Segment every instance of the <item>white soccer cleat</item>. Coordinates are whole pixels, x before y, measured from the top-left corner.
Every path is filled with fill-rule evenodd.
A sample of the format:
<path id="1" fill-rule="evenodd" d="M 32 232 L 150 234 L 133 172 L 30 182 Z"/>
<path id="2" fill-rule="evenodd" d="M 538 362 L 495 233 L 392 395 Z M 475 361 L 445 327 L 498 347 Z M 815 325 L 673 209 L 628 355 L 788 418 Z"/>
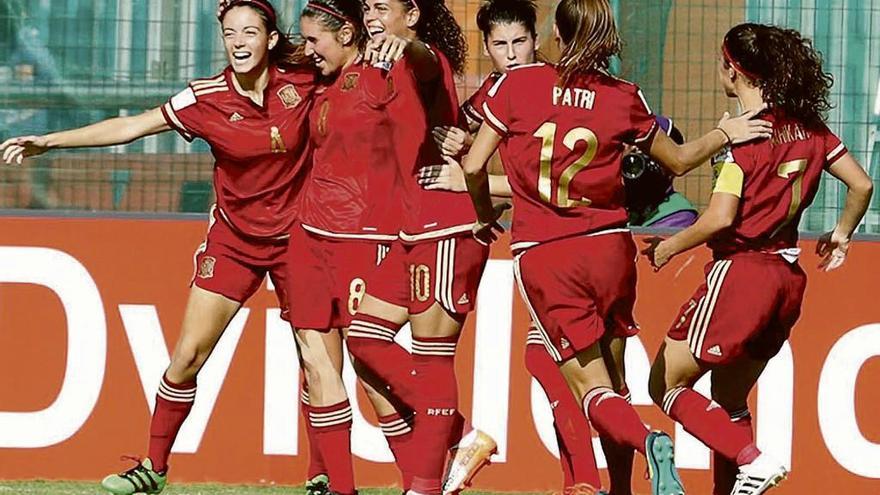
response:
<path id="1" fill-rule="evenodd" d="M 788 471 L 782 464 L 765 454 L 761 454 L 751 463 L 739 467 L 739 472 L 734 486 L 731 495 L 759 495 L 776 486 L 787 477 Z"/>
<path id="2" fill-rule="evenodd" d="M 442 490 L 443 495 L 457 494 L 469 486 L 479 470 L 490 463 L 490 457 L 497 452 L 497 444 L 489 435 L 481 431 L 474 429 L 462 438 L 458 445 L 452 449 L 453 457 L 448 467 Z"/>

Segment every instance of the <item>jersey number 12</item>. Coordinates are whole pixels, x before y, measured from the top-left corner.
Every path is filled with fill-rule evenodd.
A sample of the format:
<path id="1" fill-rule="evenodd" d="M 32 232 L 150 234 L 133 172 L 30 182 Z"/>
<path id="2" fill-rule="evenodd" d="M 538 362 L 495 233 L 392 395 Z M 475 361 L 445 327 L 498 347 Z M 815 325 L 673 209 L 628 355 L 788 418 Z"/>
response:
<path id="1" fill-rule="evenodd" d="M 585 141 L 587 145 L 582 155 L 573 163 L 566 168 L 558 178 L 556 189 L 556 202 L 552 198 L 553 183 L 552 170 L 553 153 L 557 130 L 557 123 L 546 122 L 535 132 L 534 137 L 542 139 L 538 185 L 538 191 L 542 201 L 563 208 L 570 208 L 578 206 L 589 206 L 592 202 L 587 198 L 573 199 L 569 197 L 569 190 L 570 184 L 576 175 L 585 169 L 595 157 L 598 147 L 598 141 L 595 133 L 588 129 L 580 127 L 572 129 L 564 136 L 563 143 L 569 150 L 573 151 L 576 144 L 581 141 Z"/>

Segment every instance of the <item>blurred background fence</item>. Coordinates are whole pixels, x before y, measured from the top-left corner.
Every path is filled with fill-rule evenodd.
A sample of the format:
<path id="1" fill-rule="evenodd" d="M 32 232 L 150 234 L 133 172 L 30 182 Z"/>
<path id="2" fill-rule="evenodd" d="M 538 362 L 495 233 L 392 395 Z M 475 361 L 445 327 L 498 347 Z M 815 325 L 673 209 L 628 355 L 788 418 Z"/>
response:
<path id="1" fill-rule="evenodd" d="M 216 0 L 0 0 L 0 138 L 73 127 L 112 116 L 133 114 L 161 104 L 193 78 L 215 75 L 225 64 L 215 17 Z M 617 68 L 621 76 L 641 84 L 654 110 L 671 116 L 686 136 L 695 137 L 711 128 L 723 111 L 736 109 L 718 90 L 716 71 L 719 41 L 730 26 L 745 21 L 780 24 L 797 29 L 814 39 L 835 79 L 830 124 L 876 180 L 880 180 L 880 0 L 613 0 L 626 47 Z M 31 161 L 25 168 L 0 167 L 0 208 L 149 212 L 204 212 L 212 200 L 211 183 L 212 160 L 204 142 L 187 143 L 171 132 L 110 149 L 55 152 Z M 492 68 L 484 55 L 475 20 L 479 0 L 447 0 L 468 35 L 471 56 L 467 74 L 460 82 L 461 96 L 469 95 Z M 802 230 L 820 231 L 832 228 L 843 202 L 842 189 L 834 179 L 826 176 L 814 205 L 802 221 Z M 700 206 L 705 205 L 711 189 L 711 173 L 706 166 L 677 184 L 678 189 Z M 549 15 L 556 1 L 538 0 L 541 7 L 541 33 L 544 51 L 553 58 L 552 20 Z M 275 0 L 284 26 L 295 32 L 303 0 Z M 880 233 L 880 198 L 878 194 L 861 230 Z"/>

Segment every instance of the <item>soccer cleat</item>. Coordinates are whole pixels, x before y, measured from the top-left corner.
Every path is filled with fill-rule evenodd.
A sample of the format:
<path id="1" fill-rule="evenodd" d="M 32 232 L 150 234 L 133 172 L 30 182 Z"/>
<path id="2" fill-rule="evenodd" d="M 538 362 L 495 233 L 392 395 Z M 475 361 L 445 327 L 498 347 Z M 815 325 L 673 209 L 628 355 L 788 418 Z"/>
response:
<path id="1" fill-rule="evenodd" d="M 486 465 L 490 464 L 490 457 L 497 452 L 497 444 L 489 435 L 481 431 L 474 429 L 462 438 L 458 445 L 451 449 L 452 459 L 449 464 L 444 479 L 442 491 L 443 495 L 456 494 L 468 487 L 478 472 Z"/>
<path id="2" fill-rule="evenodd" d="M 739 471 L 731 495 L 759 495 L 776 486 L 787 477 L 788 472 L 782 464 L 765 454 L 761 454 L 751 463 L 739 467 Z"/>
<path id="3" fill-rule="evenodd" d="M 328 495 L 331 493 L 329 485 L 329 479 L 327 475 L 323 474 L 319 474 L 306 482 L 305 487 L 306 495 Z"/>
<path id="4" fill-rule="evenodd" d="M 126 456 L 124 459 L 129 459 L 137 462 L 136 466 L 122 473 L 110 475 L 103 479 L 101 485 L 107 491 L 115 495 L 126 495 L 143 494 L 150 495 L 159 494 L 165 487 L 167 480 L 167 474 L 154 471 L 151 459 L 147 458 L 140 460 L 136 458 Z"/>
<path id="5" fill-rule="evenodd" d="M 594 487 L 586 483 L 579 483 L 569 487 L 565 487 L 562 495 L 608 495 L 607 492 L 601 491 L 597 492 Z"/>
<path id="6" fill-rule="evenodd" d="M 664 432 L 656 431 L 650 433 L 646 440 L 646 457 L 652 489 L 652 495 L 684 495 L 685 491 L 674 463 L 674 448 L 671 438 Z"/>

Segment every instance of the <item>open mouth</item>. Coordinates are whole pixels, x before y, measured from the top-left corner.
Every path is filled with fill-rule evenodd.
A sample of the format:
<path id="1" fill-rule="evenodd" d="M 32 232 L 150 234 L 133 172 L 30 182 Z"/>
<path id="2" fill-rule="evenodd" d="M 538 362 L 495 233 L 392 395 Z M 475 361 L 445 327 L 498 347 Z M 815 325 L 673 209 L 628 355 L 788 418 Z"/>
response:
<path id="1" fill-rule="evenodd" d="M 371 37 L 374 36 L 381 34 L 385 32 L 385 27 L 380 24 L 372 24 L 367 26 L 368 32 Z"/>
<path id="2" fill-rule="evenodd" d="M 236 51 L 232 53 L 235 60 L 240 62 L 248 59 L 252 56 L 251 52 Z"/>

